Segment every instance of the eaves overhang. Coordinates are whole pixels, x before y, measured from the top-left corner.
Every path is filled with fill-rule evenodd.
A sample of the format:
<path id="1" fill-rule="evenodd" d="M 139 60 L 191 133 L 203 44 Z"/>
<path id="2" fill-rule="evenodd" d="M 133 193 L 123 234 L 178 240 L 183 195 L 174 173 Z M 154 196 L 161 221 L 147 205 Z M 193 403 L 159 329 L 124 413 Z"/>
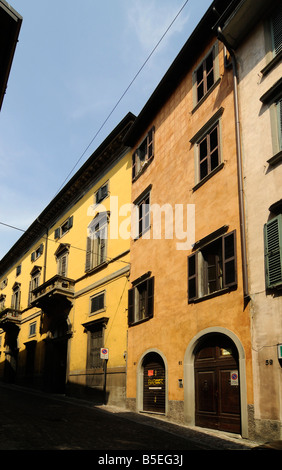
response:
<path id="1" fill-rule="evenodd" d="M 0 0 L 0 45 L 1 43 L 0 52 L 0 109 L 1 109 L 6 91 L 8 81 L 18 39 L 23 19 L 21 15 L 14 10 L 5 0 Z"/>
<path id="2" fill-rule="evenodd" d="M 214 0 L 205 14 L 202 18 L 173 62 L 166 73 L 137 117 L 134 124 L 131 128 L 125 139 L 125 144 L 131 147 L 135 146 L 138 140 L 151 123 L 157 113 L 168 99 L 188 72 L 203 50 L 203 45 L 215 37 L 213 28 L 228 7 L 232 5 L 233 10 L 241 0 Z"/>
<path id="3" fill-rule="evenodd" d="M 269 2 L 265 0 L 240 0 L 239 2 L 233 1 L 218 20 L 213 29 L 216 35 L 219 26 L 226 42 L 235 51 L 249 33 L 255 26 L 274 5 L 275 7 L 276 0 Z"/>
<path id="4" fill-rule="evenodd" d="M 64 210 L 77 200 L 79 196 L 84 194 L 85 188 L 88 188 L 99 176 L 104 169 L 108 167 L 127 149 L 123 142 L 124 137 L 136 118 L 130 111 L 120 122 L 75 174 L 46 207 L 42 212 L 0 261 L 0 276 L 2 276 L 7 270 L 11 266 L 42 236 L 46 233 L 46 229 L 53 223 Z"/>

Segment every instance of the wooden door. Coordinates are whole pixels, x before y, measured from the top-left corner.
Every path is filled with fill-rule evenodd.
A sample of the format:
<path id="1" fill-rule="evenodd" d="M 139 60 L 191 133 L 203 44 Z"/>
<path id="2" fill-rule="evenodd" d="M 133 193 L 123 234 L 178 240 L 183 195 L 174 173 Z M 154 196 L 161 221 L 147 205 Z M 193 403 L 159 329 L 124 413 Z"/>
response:
<path id="1" fill-rule="evenodd" d="M 148 411 L 161 413 L 165 413 L 165 399 L 166 387 L 165 368 L 164 363 L 162 359 L 158 354 L 154 353 L 150 353 L 145 359 L 143 364 L 144 368 L 144 375 L 143 398 L 143 411 Z"/>
<path id="2" fill-rule="evenodd" d="M 199 426 L 237 433 L 240 433 L 241 428 L 240 424 L 241 420 L 240 413 L 240 392 L 239 373 L 237 352 L 232 343 L 225 338 L 218 336 L 219 337 L 207 339 L 198 350 L 195 359 L 195 423 Z"/>

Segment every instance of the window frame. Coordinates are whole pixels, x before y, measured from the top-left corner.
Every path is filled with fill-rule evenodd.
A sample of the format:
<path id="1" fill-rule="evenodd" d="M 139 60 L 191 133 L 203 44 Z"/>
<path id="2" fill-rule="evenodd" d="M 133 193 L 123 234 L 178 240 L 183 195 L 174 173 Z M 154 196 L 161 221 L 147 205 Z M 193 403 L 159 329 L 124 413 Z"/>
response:
<path id="1" fill-rule="evenodd" d="M 28 337 L 30 337 L 28 338 L 36 336 L 36 333 L 37 323 L 35 320 L 33 323 L 32 321 L 29 325 L 29 333 Z M 32 331 L 33 329 L 34 327 L 34 331 Z"/>
<path id="2" fill-rule="evenodd" d="M 196 67 L 193 72 L 192 76 L 193 100 L 193 104 L 194 108 L 201 104 L 209 94 L 220 81 L 219 66 L 219 60 L 218 56 L 219 52 L 218 47 L 218 41 L 216 41 L 204 57 Z M 213 83 L 208 87 L 207 87 L 206 63 L 211 54 L 213 58 L 213 68 L 212 66 L 213 74 Z M 203 94 L 199 99 L 198 95 L 198 91 L 199 87 L 198 83 L 197 74 L 199 70 L 202 66 L 205 71 L 203 75 L 204 87 Z"/>
<path id="3" fill-rule="evenodd" d="M 99 205 L 109 194 L 109 181 L 108 181 L 101 185 L 95 193 L 94 196 L 94 201 L 95 205 Z"/>
<path id="4" fill-rule="evenodd" d="M 148 132 L 145 137 L 139 145 L 135 150 L 132 155 L 132 181 L 136 180 L 139 175 L 142 174 L 145 169 L 151 163 L 154 158 L 155 146 L 155 127 L 153 126 Z"/>
<path id="5" fill-rule="evenodd" d="M 191 303 L 223 294 L 233 289 L 237 288 L 237 254 L 236 229 L 216 237 L 211 237 L 207 242 L 202 244 L 199 242 L 200 247 L 187 257 L 187 261 L 188 295 L 188 303 Z M 213 248 L 214 244 L 221 242 L 222 274 L 222 285 L 220 288 L 209 293 L 208 288 L 207 264 L 204 258 L 203 252 L 207 253 Z M 232 256 L 228 256 L 226 243 L 229 237 L 231 239 L 233 252 Z M 228 281 L 228 276 L 230 272 L 228 265 L 233 264 L 232 274 L 233 278 Z"/>
<path id="6" fill-rule="evenodd" d="M 106 309 L 106 301 L 105 303 L 106 297 L 106 291 L 104 290 L 95 294 L 90 297 L 89 314 L 90 316 L 98 314 L 101 312 L 104 312 Z M 103 305 L 101 306 L 96 310 L 92 310 L 92 303 L 94 299 L 98 299 L 99 297 L 102 298 L 103 301 Z"/>
<path id="7" fill-rule="evenodd" d="M 109 214 L 107 212 L 98 213 L 88 226 L 88 233 L 86 245 L 86 251 L 85 272 L 88 272 L 103 265 L 107 263 L 108 234 Z M 104 237 L 99 237 L 98 234 L 104 234 Z M 89 236 L 89 232 L 93 233 Z"/>
<path id="8" fill-rule="evenodd" d="M 57 239 L 62 238 L 73 226 L 73 216 L 71 216 L 63 222 L 60 226 L 55 229 L 54 234 L 54 238 Z"/>
<path id="9" fill-rule="evenodd" d="M 154 311 L 155 279 L 153 275 L 144 279 L 140 279 L 139 282 L 134 283 L 133 287 L 128 290 L 128 325 L 131 326 L 148 320 L 154 317 Z M 144 311 L 141 316 L 140 309 L 140 289 L 144 289 L 143 294 L 143 301 Z"/>

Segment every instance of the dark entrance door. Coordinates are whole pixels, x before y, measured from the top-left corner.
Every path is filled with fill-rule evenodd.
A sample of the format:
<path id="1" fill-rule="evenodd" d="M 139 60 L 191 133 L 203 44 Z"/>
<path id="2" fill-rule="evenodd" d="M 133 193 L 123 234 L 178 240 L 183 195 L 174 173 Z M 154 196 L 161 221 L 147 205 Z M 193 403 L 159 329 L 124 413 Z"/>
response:
<path id="1" fill-rule="evenodd" d="M 49 391 L 55 393 L 65 393 L 66 381 L 67 352 L 68 339 L 64 338 L 59 338 L 46 341 L 45 358 L 45 388 Z"/>
<path id="2" fill-rule="evenodd" d="M 240 433 L 241 428 L 240 423 L 240 389 L 239 376 L 238 357 L 237 350 L 232 342 L 224 336 L 218 335 L 219 336 L 206 338 L 201 344 L 196 353 L 195 360 L 195 422 L 198 426 L 210 428 L 236 433 Z"/>
<path id="3" fill-rule="evenodd" d="M 144 374 L 143 403 L 143 411 L 148 411 L 161 413 L 165 413 L 165 391 L 166 387 L 165 380 L 165 368 L 164 363 L 161 357 L 156 353 L 149 353 L 146 357 L 143 363 L 144 370 Z"/>

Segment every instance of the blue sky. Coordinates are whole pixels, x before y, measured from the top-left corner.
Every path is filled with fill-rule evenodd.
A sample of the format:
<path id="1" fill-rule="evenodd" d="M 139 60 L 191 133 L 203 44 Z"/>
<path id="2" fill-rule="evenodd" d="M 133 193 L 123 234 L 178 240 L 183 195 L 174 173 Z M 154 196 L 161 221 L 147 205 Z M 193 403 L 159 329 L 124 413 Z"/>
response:
<path id="1" fill-rule="evenodd" d="M 26 230 L 66 182 L 74 174 L 125 115 L 130 111 L 137 116 L 178 53 L 212 2 L 211 0 L 189 0 L 136 79 L 118 105 L 114 108 L 129 85 L 184 4 L 185 0 L 86 0 L 79 2 L 75 0 L 9 0 L 10 5 L 24 18 L 0 116 L 0 222 Z M 0 224 L 0 260 L 23 233 Z"/>

